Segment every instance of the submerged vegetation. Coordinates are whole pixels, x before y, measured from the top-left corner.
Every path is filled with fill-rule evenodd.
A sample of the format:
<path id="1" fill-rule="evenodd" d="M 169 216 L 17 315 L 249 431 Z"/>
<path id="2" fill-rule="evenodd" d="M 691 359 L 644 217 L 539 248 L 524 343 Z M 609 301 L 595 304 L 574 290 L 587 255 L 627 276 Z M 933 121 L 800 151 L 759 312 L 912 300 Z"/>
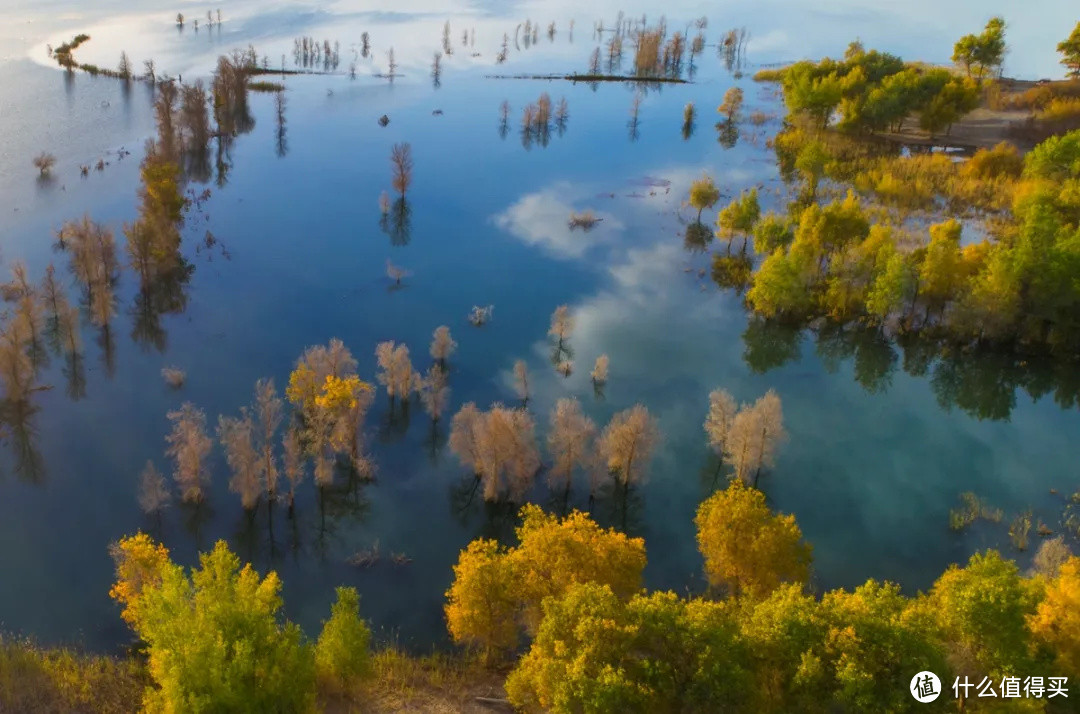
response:
<path id="1" fill-rule="evenodd" d="M 451 510 L 483 509 L 490 521 L 457 557 L 443 609 L 447 633 L 464 652 L 415 659 L 392 647 L 376 648 L 356 588 L 340 587 L 316 638 L 283 617 L 282 582 L 273 570 L 261 576 L 220 540 L 189 570 L 174 562 L 165 546 L 141 532 L 112 546 L 117 578 L 110 594 L 136 638 L 131 659 L 94 657 L 0 639 L 0 709 L 18 711 L 262 711 L 463 709 L 477 699 L 527 712 L 907 711 L 910 674 L 930 669 L 946 682 L 978 672 L 998 678 L 1050 671 L 1049 691 L 1080 675 L 1080 560 L 1069 550 L 1080 530 L 1079 494 L 1065 507 L 1059 537 L 1032 544 L 1054 532 L 1029 509 L 1005 513 L 966 491 L 947 523 L 955 533 L 1004 522 L 1015 550 L 1037 550 L 1030 573 L 991 549 L 949 568 L 923 593 L 872 580 L 857 588 L 826 590 L 813 580 L 813 553 L 793 515 L 775 513 L 760 486 L 771 487 L 788 434 L 780 395 L 764 387 L 746 404 L 719 386 L 699 401 L 703 497 L 693 520 L 702 567 L 683 593 L 645 590 L 646 544 L 631 516 L 664 440 L 656 413 L 630 399 L 595 422 L 572 390 L 574 367 L 600 403 L 609 387 L 610 356 L 583 348 L 592 316 L 563 304 L 555 308 L 546 334 L 551 364 L 532 373 L 525 359 L 505 360 L 497 384 L 518 399 L 451 402 L 451 382 L 469 371 L 447 324 L 433 329 L 427 357 L 385 334 L 359 360 L 338 338 L 306 348 L 296 359 L 283 394 L 265 377 L 231 414 L 209 415 L 190 400 L 166 411 L 165 469 L 150 459 L 130 485 L 139 507 L 158 528 L 177 511 L 192 522 L 221 507 L 212 484 L 224 474 L 250 532 L 264 511 L 272 545 L 275 513 L 297 526 L 304 487 L 316 495 L 321 550 L 335 509 L 362 509 L 363 489 L 398 476 L 396 463 L 379 468 L 379 446 L 403 433 L 418 400 L 430 421 L 431 458 L 454 456 Z M 931 376 L 935 394 L 983 417 L 1006 418 L 1019 385 L 1041 395 L 1051 388 L 1028 365 L 1053 357 L 1065 374 L 1058 402 L 1076 406 L 1075 358 L 1080 342 L 1080 131 L 1059 132 L 1034 147 L 1001 142 L 957 160 L 942 151 L 905 151 L 878 140 L 916 124 L 935 142 L 993 97 L 1037 110 L 1040 131 L 1072 120 L 1075 108 L 1063 85 L 1032 96 L 993 94 L 1005 50 L 1003 21 L 996 18 L 954 47 L 955 70 L 915 64 L 853 43 L 842 61 L 801 62 L 757 77 L 780 82 L 789 116 L 770 144 L 790 193 L 786 207 L 773 206 L 766 188 L 734 192 L 704 174 L 689 186 L 685 247 L 696 254 L 722 242 L 711 258 L 714 282 L 743 296 L 751 315 L 743 338 L 749 370 L 762 373 L 794 357 L 807 327 L 827 369 L 854 355 L 854 380 L 871 391 L 885 388 L 901 348 L 905 370 Z M 187 182 L 228 182 L 233 140 L 255 128 L 248 91 L 273 92 L 279 157 L 284 151 L 284 84 L 251 77 L 278 73 L 251 48 L 219 58 L 210 84 L 159 81 L 149 62 L 157 133 L 142 157 L 136 217 L 117 235 L 88 216 L 64 224 L 56 237 L 80 296 L 74 306 L 51 264 L 38 286 L 18 262 L 0 291 L 7 306 L 0 323 L 3 436 L 28 442 L 39 373 L 51 354 L 63 359 L 71 398 L 84 394 L 80 319 L 97 332 L 107 374 L 114 368 L 113 325 L 129 313 L 136 342 L 164 353 L 163 315 L 183 313 L 193 268 L 182 248 L 204 200 Z M 686 82 L 706 47 L 704 18 L 676 32 L 620 15 L 613 28 L 598 27 L 590 71 L 566 79 L 633 81 L 631 140 L 649 82 Z M 383 226 L 397 247 L 408 242 L 413 145 L 401 140 L 390 148 L 391 189 L 378 197 Z M 569 105 L 544 93 L 521 108 L 521 143 L 544 145 L 567 130 Z M 732 86 L 717 107 L 719 141 L 732 146 L 755 98 Z M 330 72 L 339 66 L 339 42 L 296 38 L 293 63 Z M 136 80 L 126 53 L 116 73 L 74 62 L 83 35 L 53 51 L 60 66 Z M 344 561 L 358 568 L 413 560 L 374 541 Z M 731 74 L 740 73 L 748 33 L 731 29 L 716 47 Z M 580 239 L 604 220 L 593 210 L 564 212 L 557 227 Z M 381 284 L 402 299 L 414 295 L 409 271 L 387 258 Z M 436 88 L 455 50 L 449 21 L 431 68 Z M 138 282 L 136 301 L 125 310 L 116 288 L 125 270 Z M 529 19 L 514 32 L 514 46 L 537 44 L 541 26 Z M 615 392 L 635 376 L 633 362 L 616 355 Z M 182 390 L 187 373 L 172 365 L 159 371 L 168 388 Z M 466 319 L 479 328 L 492 320 L 494 306 L 474 306 Z M 697 110 L 692 102 L 683 109 L 682 136 L 692 137 Z M 1064 711 L 1068 702 L 1030 700 L 1032 711 Z M 33 161 L 43 177 L 56 160 L 45 153 Z M 572 508 L 571 494 L 588 497 L 588 514 Z M 510 104 L 502 102 L 500 133 L 508 133 Z M 1072 70 L 1072 36 L 1059 49 Z M 401 76 L 389 47 L 387 78 Z M 959 708 L 987 709 L 974 697 Z M 218 245 L 208 230 L 198 247 Z"/>

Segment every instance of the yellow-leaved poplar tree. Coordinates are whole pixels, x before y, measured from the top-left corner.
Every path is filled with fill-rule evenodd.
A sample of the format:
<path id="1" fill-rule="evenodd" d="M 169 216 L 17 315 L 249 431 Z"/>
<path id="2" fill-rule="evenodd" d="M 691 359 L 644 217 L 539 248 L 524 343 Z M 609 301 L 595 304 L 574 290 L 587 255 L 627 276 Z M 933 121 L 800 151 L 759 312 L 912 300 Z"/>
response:
<path id="1" fill-rule="evenodd" d="M 725 589 L 734 597 L 746 596 L 759 598 L 767 595 L 785 582 L 802 583 L 806 580 L 811 559 L 811 547 L 802 540 L 801 532 L 792 515 L 774 515 L 766 505 L 764 494 L 736 479 L 724 490 L 716 493 L 700 505 L 696 518 L 698 545 L 705 559 L 705 572 L 711 586 Z"/>
<path id="2" fill-rule="evenodd" d="M 1029 626 L 1036 639 L 1047 645 L 1055 654 L 1055 671 L 1074 678 L 1080 677 L 1080 556 L 1073 556 L 1062 565 L 1057 576 L 1047 585 L 1044 598 L 1029 621 Z"/>
<path id="3" fill-rule="evenodd" d="M 458 562 L 453 568 L 454 580 L 446 595 L 445 613 L 449 632 L 455 642 L 479 647 L 488 658 L 499 652 L 511 649 L 517 644 L 518 628 L 516 617 L 517 605 L 513 593 L 513 583 L 504 552 L 494 540 L 478 539 L 473 541 L 460 553 Z"/>

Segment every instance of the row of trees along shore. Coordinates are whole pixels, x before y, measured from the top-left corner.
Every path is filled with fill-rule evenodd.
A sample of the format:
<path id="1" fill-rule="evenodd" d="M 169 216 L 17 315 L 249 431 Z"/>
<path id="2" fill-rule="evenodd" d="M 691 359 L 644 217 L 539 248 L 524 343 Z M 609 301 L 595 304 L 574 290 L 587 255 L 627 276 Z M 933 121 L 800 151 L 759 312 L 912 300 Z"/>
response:
<path id="1" fill-rule="evenodd" d="M 642 589 L 645 541 L 603 528 L 579 511 L 560 519 L 531 504 L 522 508 L 515 546 L 475 539 L 459 556 L 444 609 L 451 638 L 479 656 L 474 667 L 500 670 L 513 661 L 504 689 L 509 702 L 522 711 L 581 712 L 786 711 L 915 711 L 918 704 L 907 689 L 913 672 L 930 670 L 946 682 L 971 682 L 955 706 L 966 711 L 994 711 L 975 690 L 981 677 L 1025 689 L 1024 711 L 1069 712 L 1080 671 L 1080 561 L 1058 539 L 1043 543 L 1028 574 L 993 550 L 975 554 L 964 566 L 951 565 L 924 594 L 905 595 L 896 584 L 871 580 L 851 590 L 808 593 L 812 553 L 793 517 L 771 512 L 761 492 L 736 479 L 700 504 L 695 520 L 707 588 L 696 596 Z M 383 685 L 379 651 L 370 652 L 371 630 L 360 617 L 357 590 L 340 587 L 330 615 L 314 642 L 281 616 L 281 582 L 273 571 L 263 577 L 237 559 L 221 541 L 189 571 L 173 563 L 166 549 L 142 533 L 122 540 L 112 549 L 118 579 L 111 592 L 147 654 L 146 689 L 124 679 L 128 701 L 139 696 L 150 710 L 311 711 L 319 704 L 364 702 Z M 79 702 L 77 692 L 51 695 Z"/>

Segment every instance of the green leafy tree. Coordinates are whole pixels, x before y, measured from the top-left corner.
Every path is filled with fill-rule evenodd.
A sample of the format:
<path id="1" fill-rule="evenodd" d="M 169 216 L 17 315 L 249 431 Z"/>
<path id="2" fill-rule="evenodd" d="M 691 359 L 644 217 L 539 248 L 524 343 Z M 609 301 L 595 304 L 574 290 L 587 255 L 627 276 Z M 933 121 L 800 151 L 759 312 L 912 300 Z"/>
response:
<path id="1" fill-rule="evenodd" d="M 919 267 L 919 292 L 926 304 L 928 313 L 932 310 L 942 310 L 957 294 L 962 283 L 963 274 L 960 249 L 961 225 L 958 221 L 951 219 L 945 222 L 930 226 L 930 241 Z"/>
<path id="2" fill-rule="evenodd" d="M 324 683 L 336 689 L 341 690 L 370 674 L 371 668 L 369 654 L 370 630 L 365 622 L 359 617 L 359 596 L 355 588 L 339 586 L 336 590 L 337 599 L 331 608 L 331 617 L 324 623 L 315 647 L 315 665 L 318 678 Z"/>
<path id="3" fill-rule="evenodd" d="M 1080 178 L 1080 128 L 1066 134 L 1051 137 L 1040 143 L 1025 156 L 1024 177 L 1039 178 L 1059 182 L 1072 178 Z M 1017 207 L 1016 213 L 1023 211 Z"/>
<path id="4" fill-rule="evenodd" d="M 756 189 L 752 189 L 748 192 L 742 192 L 738 199 L 733 200 L 729 205 L 720 211 L 717 220 L 717 236 L 728 244 L 728 250 L 730 254 L 730 243 L 736 236 L 743 236 L 743 249 L 745 250 L 747 238 L 753 233 L 754 227 L 760 217 L 760 208 Z"/>
<path id="5" fill-rule="evenodd" d="M 739 619 L 740 630 L 750 653 L 750 665 L 755 677 L 753 711 L 774 713 L 787 712 L 821 712 L 826 710 L 829 702 L 826 671 L 823 662 L 822 644 L 825 640 L 827 625 L 819 615 L 819 604 L 814 597 L 803 593 L 802 584 L 787 584 L 779 587 L 763 600 L 744 604 L 746 610 Z"/>
<path id="6" fill-rule="evenodd" d="M 770 254 L 778 248 L 785 248 L 793 242 L 794 235 L 791 224 L 787 219 L 770 212 L 764 215 L 754 227 L 753 233 L 754 249 L 760 253 Z"/>
<path id="7" fill-rule="evenodd" d="M 972 556 L 965 567 L 951 566 L 936 582 L 920 606 L 933 615 L 948 642 L 951 656 L 961 670 L 978 671 L 991 676 L 1036 670 L 1039 666 L 1030 658 L 1028 620 L 1034 614 L 1041 595 L 1042 583 L 1022 578 L 1015 562 L 1002 558 L 997 551 L 990 550 Z"/>
<path id="8" fill-rule="evenodd" d="M 698 209 L 697 219 L 700 223 L 701 214 L 703 210 L 712 208 L 720 197 L 720 192 L 710 176 L 704 176 L 693 182 L 690 188 L 690 202 L 691 206 Z"/>
<path id="9" fill-rule="evenodd" d="M 545 600 L 543 621 L 533 645 L 507 679 L 507 692 L 512 703 L 523 711 L 578 712 L 642 712 L 735 711 L 749 702 L 751 678 L 744 664 L 748 657 L 731 610 L 718 603 L 678 598 L 674 593 L 639 594 L 626 603 L 607 587 L 595 584 L 577 584 L 561 598 Z"/>
<path id="10" fill-rule="evenodd" d="M 954 78 L 944 85 L 922 109 L 920 116 L 920 127 L 934 135 L 944 129 L 947 136 L 950 132 L 952 124 L 978 107 L 980 100 L 980 90 L 977 84 L 969 79 Z"/>
<path id="11" fill-rule="evenodd" d="M 887 258 L 883 269 L 876 277 L 867 294 L 866 303 L 866 312 L 879 322 L 884 321 L 887 317 L 903 308 L 915 285 L 915 274 L 907 256 L 894 250 Z"/>
<path id="12" fill-rule="evenodd" d="M 993 17 L 987 23 L 982 33 L 978 35 L 971 34 L 961 37 L 954 46 L 953 61 L 964 68 L 968 76 L 981 80 L 989 74 L 999 72 L 1007 49 L 1005 41 L 1005 20 L 1000 17 Z"/>
<path id="13" fill-rule="evenodd" d="M 819 64 L 805 61 L 794 64 L 785 70 L 782 80 L 784 99 L 789 111 L 794 114 L 803 114 L 820 127 L 826 127 L 842 98 L 844 88 L 840 77 L 835 74 L 835 63 L 823 62 Z"/>
<path id="14" fill-rule="evenodd" d="M 928 670 L 936 673 L 945 681 L 949 681 L 946 654 L 933 622 L 917 616 L 897 585 L 871 581 L 850 592 L 837 590 L 824 594 L 819 611 L 828 628 L 825 637 L 826 670 L 831 674 L 832 700 L 848 711 L 907 711 L 914 702 L 905 686 L 913 672 Z"/>
<path id="15" fill-rule="evenodd" d="M 765 259 L 753 277 L 753 283 L 746 296 L 748 303 L 754 311 L 767 318 L 782 316 L 798 318 L 809 314 L 814 305 L 813 284 L 818 262 L 818 258 L 813 246 L 806 242 L 796 240 L 788 250 L 777 249 Z"/>
<path id="16" fill-rule="evenodd" d="M 131 613 L 132 628 L 147 645 L 149 673 L 157 686 L 146 691 L 144 705 L 149 712 L 308 712 L 314 704 L 314 653 L 295 624 L 279 621 L 281 581 L 273 570 L 263 579 L 248 564 L 241 568 L 239 560 L 221 540 L 210 553 L 200 555 L 200 567 L 187 575 L 182 567 L 168 561 L 160 566 L 160 582 L 149 581 L 142 585 Z"/>
<path id="17" fill-rule="evenodd" d="M 831 264 L 825 293 L 822 299 L 822 307 L 834 318 L 842 321 L 861 314 L 877 276 L 885 270 L 889 259 L 895 252 L 894 240 L 888 227 L 880 225 L 871 226 L 869 236 L 862 242 L 849 246 L 834 257 Z"/>
<path id="18" fill-rule="evenodd" d="M 815 139 L 808 142 L 800 148 L 795 158 L 794 167 L 803 177 L 807 183 L 807 191 L 811 197 L 815 196 L 821 179 L 826 174 L 826 168 L 831 158 L 823 142 Z"/>
<path id="19" fill-rule="evenodd" d="M 1062 55 L 1061 64 L 1067 68 L 1068 72 L 1068 76 L 1075 78 L 1080 77 L 1080 22 L 1078 22 L 1068 38 L 1057 45 L 1057 51 Z"/>
<path id="20" fill-rule="evenodd" d="M 843 201 L 833 201 L 823 207 L 813 203 L 803 212 L 795 235 L 795 243 L 806 243 L 818 251 L 819 258 L 823 260 L 833 253 L 864 240 L 870 235 L 870 224 L 867 216 L 854 192 L 849 190 Z"/>

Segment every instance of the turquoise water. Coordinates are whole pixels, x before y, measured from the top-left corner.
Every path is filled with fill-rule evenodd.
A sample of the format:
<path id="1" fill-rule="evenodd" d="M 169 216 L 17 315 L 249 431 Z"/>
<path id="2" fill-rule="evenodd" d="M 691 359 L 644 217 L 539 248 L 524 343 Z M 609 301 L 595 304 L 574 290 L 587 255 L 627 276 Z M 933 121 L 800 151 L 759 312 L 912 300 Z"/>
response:
<path id="1" fill-rule="evenodd" d="M 682 235 L 692 211 L 680 207 L 690 182 L 708 170 L 728 197 L 752 185 L 778 203 L 783 189 L 765 139 L 777 130 L 782 109 L 773 89 L 727 73 L 712 44 L 732 25 L 749 28 L 748 76 L 757 65 L 841 52 L 849 39 L 927 60 L 946 60 L 955 36 L 978 28 L 995 9 L 1014 23 L 1008 70 L 1023 76 L 1059 75 L 1050 45 L 1073 19 L 1063 2 L 1034 19 L 1009 17 L 1007 4 L 959 3 L 927 18 L 829 2 L 809 11 L 794 2 L 668 10 L 672 30 L 708 13 L 708 42 L 692 82 L 644 93 L 635 131 L 630 125 L 633 87 L 487 78 L 489 74 L 584 71 L 596 42 L 590 28 L 602 14 L 610 28 L 619 7 L 577 13 L 573 41 L 567 33 L 572 5 L 412 5 L 389 12 L 356 11 L 348 2 L 324 6 L 236 4 L 220 28 L 176 31 L 169 6 L 133 15 L 105 3 L 85 12 L 70 3 L 22 4 L 0 12 L 4 58 L 0 68 L 0 245 L 5 266 L 23 259 L 36 280 L 50 261 L 68 279 L 66 256 L 51 249 L 57 227 L 86 213 L 116 230 L 134 217 L 141 146 L 153 133 L 150 90 L 80 74 L 68 79 L 43 57 L 43 47 L 85 30 L 93 39 L 76 52 L 80 60 L 112 67 L 123 47 L 137 64 L 152 55 L 161 71 L 205 78 L 218 54 L 251 43 L 275 65 L 300 34 L 341 41 L 339 75 L 287 78 L 286 145 L 280 143 L 271 95 L 251 95 L 254 129 L 232 143 L 225 181 L 210 180 L 211 197 L 187 217 L 184 252 L 194 266 L 184 311 L 161 318 L 162 340 L 133 339 L 136 278 L 124 273 L 108 341 L 85 322 L 85 397 L 73 401 L 60 357 L 41 373 L 35 413 L 9 435 L 0 458 L 0 625 L 7 630 L 109 650 L 130 637 L 107 594 L 112 575 L 107 544 L 142 527 L 158 536 L 186 564 L 220 537 L 261 568 L 281 573 L 288 614 L 311 629 L 325 616 L 336 584 L 356 585 L 377 631 L 420 649 L 446 642 L 440 605 L 458 550 L 478 535 L 508 536 L 513 514 L 462 495 L 463 472 L 417 406 L 407 421 L 392 418 L 381 394 L 367 420 L 378 480 L 320 505 L 309 480 L 291 522 L 277 510 L 271 535 L 265 506 L 252 524 L 226 486 L 229 471 L 216 450 L 210 501 L 199 513 L 174 506 L 158 523 L 141 515 L 136 500 L 137 475 L 148 458 L 168 470 L 163 454 L 167 411 L 190 399 L 214 420 L 250 402 L 255 379 L 272 376 L 281 389 L 303 348 L 339 336 L 353 350 L 363 377 L 373 379 L 375 343 L 403 341 L 425 368 L 432 329 L 448 324 L 460 345 L 451 362 L 452 405 L 514 400 L 509 371 L 517 358 L 529 363 L 539 424 L 559 397 L 576 394 L 597 423 L 640 400 L 659 418 L 664 438 L 645 483 L 624 513 L 601 500 L 593 515 L 647 539 L 649 587 L 695 590 L 702 586 L 691 518 L 716 469 L 701 432 L 709 390 L 722 385 L 747 402 L 773 387 L 781 395 L 790 439 L 762 485 L 774 507 L 794 513 L 815 550 L 815 586 L 824 589 L 888 577 L 912 591 L 926 587 L 946 565 L 990 544 L 1008 548 L 1004 526 L 951 534 L 947 514 L 961 492 L 973 490 L 1010 515 L 1027 507 L 1057 529 L 1065 493 L 1076 491 L 1077 375 L 1072 368 L 1004 367 L 993 357 L 930 364 L 918 375 L 916 354 L 856 333 L 823 339 L 750 324 L 738 296 L 718 290 L 708 278 L 709 255 L 685 250 Z M 389 147 L 410 141 L 415 161 L 408 234 L 393 237 L 380 228 L 378 194 L 390 188 Z M 521 108 L 545 91 L 570 105 L 566 132 L 526 148 L 518 131 Z M 733 84 L 745 88 L 748 113 L 758 109 L 774 117 L 760 128 L 746 124 L 734 148 L 718 144 L 712 109 Z M 565 379 L 550 367 L 546 334 L 551 310 L 565 302 L 576 317 L 574 374 Z M 503 35 L 529 16 L 541 25 L 538 45 L 513 49 L 505 66 L 494 62 Z M 355 569 L 346 558 L 377 543 L 383 554 L 404 553 L 412 562 Z M 428 72 L 448 18 L 453 48 L 436 89 Z M 59 157 L 52 183 L 37 182 L 28 158 L 45 148 Z M 611 356 L 611 377 L 601 399 L 587 374 L 601 352 Z M 570 212 L 589 208 L 605 219 L 588 234 L 566 227 Z M 356 81 L 345 75 L 363 31 L 371 33 L 372 57 L 359 60 Z M 392 44 L 402 75 L 392 85 L 376 77 Z M 182 391 L 169 391 L 158 372 L 169 364 L 188 372 Z M 495 305 L 494 321 L 478 329 L 466 321 L 472 305 Z M 399 290 L 384 276 L 387 258 L 414 273 Z M 689 101 L 699 108 L 695 133 L 682 137 L 682 108 Z M 77 168 L 101 157 L 110 165 L 81 179 Z M 512 105 L 508 133 L 499 132 L 499 104 Z M 461 29 L 476 27 L 476 47 L 461 47 Z M 588 505 L 581 484 L 570 505 Z M 628 17 L 655 9 L 625 6 Z M 205 248 L 208 229 L 220 242 Z M 533 500 L 552 500 L 539 486 Z"/>

